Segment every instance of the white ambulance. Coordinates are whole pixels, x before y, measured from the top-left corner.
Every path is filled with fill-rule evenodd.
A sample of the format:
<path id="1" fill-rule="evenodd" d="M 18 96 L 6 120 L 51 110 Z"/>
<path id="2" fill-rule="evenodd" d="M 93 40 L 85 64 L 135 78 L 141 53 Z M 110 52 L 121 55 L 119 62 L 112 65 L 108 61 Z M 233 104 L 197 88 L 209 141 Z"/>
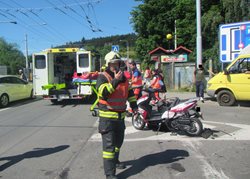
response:
<path id="1" fill-rule="evenodd" d="M 49 99 L 52 103 L 56 103 L 59 101 L 67 99 L 79 99 L 87 97 L 92 97 L 97 95 L 95 88 L 96 80 L 98 73 L 100 69 L 100 56 L 90 52 L 83 49 L 75 48 L 51 48 L 38 53 L 33 54 L 32 58 L 33 70 L 33 76 L 34 96 L 41 96 L 45 99 Z"/>

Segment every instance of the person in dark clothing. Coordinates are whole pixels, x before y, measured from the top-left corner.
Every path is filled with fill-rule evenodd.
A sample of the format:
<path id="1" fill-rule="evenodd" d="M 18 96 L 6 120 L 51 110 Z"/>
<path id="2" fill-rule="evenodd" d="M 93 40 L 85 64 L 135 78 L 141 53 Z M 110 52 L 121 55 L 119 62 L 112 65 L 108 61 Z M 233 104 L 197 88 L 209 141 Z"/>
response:
<path id="1" fill-rule="evenodd" d="M 204 86 L 205 82 L 205 70 L 203 66 L 201 65 L 203 64 L 199 64 L 198 67 L 199 68 L 194 71 L 194 78 L 196 89 L 196 97 L 199 97 L 200 101 L 203 102 L 204 102 L 204 92 L 205 84 Z"/>
<path id="2" fill-rule="evenodd" d="M 121 65 L 120 54 L 110 51 L 105 57 L 107 67 L 105 71 L 99 74 L 97 81 L 96 88 L 98 92 L 99 100 L 99 124 L 98 128 L 99 132 L 102 136 L 103 152 L 103 157 L 104 171 L 107 179 L 116 179 L 116 168 L 123 169 L 126 167 L 124 164 L 119 161 L 119 152 L 124 140 L 125 124 L 124 120 L 125 116 L 127 100 L 135 113 L 138 109 L 138 108 L 133 90 L 129 88 L 128 80 L 125 76 L 122 70 L 120 70 Z"/>

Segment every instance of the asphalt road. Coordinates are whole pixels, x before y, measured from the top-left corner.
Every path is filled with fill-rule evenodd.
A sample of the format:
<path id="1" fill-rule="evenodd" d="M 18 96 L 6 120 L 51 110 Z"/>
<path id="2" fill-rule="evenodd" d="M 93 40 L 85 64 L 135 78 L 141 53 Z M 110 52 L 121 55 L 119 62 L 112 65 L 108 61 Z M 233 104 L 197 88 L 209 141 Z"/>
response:
<path id="1" fill-rule="evenodd" d="M 101 153 L 102 147 L 100 135 L 97 133 L 98 117 L 92 117 L 89 109 L 91 105 L 76 101 L 69 104 L 51 105 L 49 101 L 43 100 L 28 100 L 12 104 L 9 108 L 0 109 L 0 178 L 7 179 L 82 179 L 105 178 L 103 172 Z M 120 178 L 166 179 L 165 178 L 219 179 L 229 178 L 242 179 L 250 179 L 250 158 L 249 154 L 250 144 L 250 117 L 249 103 L 245 103 L 232 107 L 221 107 L 215 101 L 207 100 L 203 103 L 199 103 L 205 119 L 203 122 L 204 127 L 212 129 L 215 132 L 207 139 L 200 137 L 189 137 L 182 135 L 171 135 L 171 133 L 161 132 L 157 133 L 151 130 L 139 131 L 131 127 L 131 118 L 126 118 L 126 135 L 120 159 L 126 163 L 128 167 L 124 170 L 117 170 L 117 173 Z M 193 97 L 194 93 L 168 93 L 168 97 L 178 96 L 182 99 Z"/>

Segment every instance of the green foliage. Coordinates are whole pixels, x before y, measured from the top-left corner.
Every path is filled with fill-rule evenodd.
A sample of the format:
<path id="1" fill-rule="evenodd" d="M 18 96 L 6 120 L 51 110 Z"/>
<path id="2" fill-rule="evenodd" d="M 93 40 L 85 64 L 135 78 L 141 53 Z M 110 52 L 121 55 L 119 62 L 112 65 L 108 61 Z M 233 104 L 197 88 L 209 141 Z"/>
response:
<path id="1" fill-rule="evenodd" d="M 222 14 L 225 19 L 224 23 L 230 23 L 244 21 L 249 20 L 250 16 L 249 11 L 249 1 L 245 0 L 222 0 L 221 3 L 222 10 Z"/>
<path id="2" fill-rule="evenodd" d="M 170 44 L 169 45 L 166 39 L 166 34 L 173 32 L 174 28 L 173 24 L 175 19 L 174 11 L 169 7 L 174 7 L 174 0 L 152 0 L 148 1 L 141 1 L 145 3 L 135 8 L 131 13 L 132 17 L 132 22 L 134 26 L 134 29 L 138 35 L 138 38 L 136 42 L 136 51 L 140 60 L 142 61 L 144 60 L 149 61 L 148 54 L 149 51 L 157 47 L 157 46 L 161 46 L 165 48 L 169 48 Z"/>
<path id="3" fill-rule="evenodd" d="M 7 66 L 8 74 L 18 74 L 18 69 L 25 67 L 25 58 L 21 51 L 19 50 L 18 49 L 16 44 L 10 44 L 6 42 L 3 38 L 0 38 L 0 65 L 5 65 Z"/>
<path id="4" fill-rule="evenodd" d="M 143 3 L 136 7 L 131 12 L 133 27 L 138 36 L 135 49 L 138 55 L 143 62 L 147 65 L 150 61 L 148 54 L 149 51 L 160 46 L 166 49 L 173 49 L 174 45 L 173 40 L 168 41 L 166 38 L 166 34 L 170 33 L 174 35 L 174 27 L 176 23 L 177 46 L 181 45 L 193 51 L 190 55 L 190 60 L 195 62 L 196 56 L 196 5 L 194 0 L 135 0 Z M 201 0 L 201 8 L 202 46 L 204 62 L 209 58 L 213 59 L 213 63 L 217 71 L 220 67 L 220 63 L 218 59 L 219 55 L 219 25 L 229 23 L 246 21 L 250 19 L 249 1 L 243 0 Z"/>

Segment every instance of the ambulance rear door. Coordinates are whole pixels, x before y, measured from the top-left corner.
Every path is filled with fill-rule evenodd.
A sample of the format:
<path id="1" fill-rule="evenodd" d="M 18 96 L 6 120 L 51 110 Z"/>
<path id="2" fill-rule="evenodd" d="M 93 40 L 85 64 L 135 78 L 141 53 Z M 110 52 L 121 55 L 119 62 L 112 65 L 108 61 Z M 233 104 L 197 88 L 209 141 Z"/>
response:
<path id="1" fill-rule="evenodd" d="M 37 54 L 33 54 L 33 81 L 34 95 L 48 95 L 48 90 L 43 90 L 42 87 L 43 85 L 47 85 L 48 83 L 48 59 L 47 53 L 35 53 Z"/>
<path id="2" fill-rule="evenodd" d="M 90 72 L 91 70 L 91 55 L 90 51 L 78 51 L 76 55 L 77 55 L 77 59 L 76 57 L 77 61 L 76 63 L 77 65 L 77 73 Z"/>
<path id="3" fill-rule="evenodd" d="M 77 54 L 77 63 L 76 61 L 77 67 L 77 71 L 78 75 L 82 76 L 86 76 L 86 79 L 82 80 L 84 81 L 78 85 L 78 94 L 83 95 L 90 95 L 92 94 L 92 90 L 91 85 L 87 82 L 90 82 L 90 79 L 88 79 L 88 73 L 91 72 L 91 55 L 90 51 L 78 51 Z"/>

